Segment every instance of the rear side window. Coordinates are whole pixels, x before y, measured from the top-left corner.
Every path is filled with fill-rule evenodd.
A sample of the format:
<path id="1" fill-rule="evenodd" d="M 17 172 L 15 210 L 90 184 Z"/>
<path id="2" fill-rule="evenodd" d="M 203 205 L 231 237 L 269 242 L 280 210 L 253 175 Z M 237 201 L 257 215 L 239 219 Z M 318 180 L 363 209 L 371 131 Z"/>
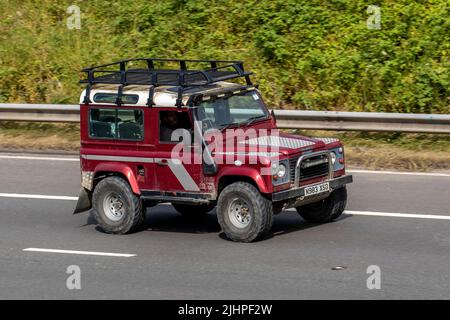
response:
<path id="1" fill-rule="evenodd" d="M 91 138 L 108 139 L 124 140 L 139 141 L 143 141 L 143 114 L 142 110 L 118 109 L 119 108 L 109 109 L 96 109 L 90 109 L 89 120 L 89 134 Z"/>
<path id="2" fill-rule="evenodd" d="M 99 103 L 104 103 L 115 104 L 118 96 L 118 94 L 114 93 L 96 93 L 94 96 L 94 102 Z M 122 97 L 122 103 L 130 105 L 131 104 L 137 104 L 139 100 L 139 95 L 123 94 Z"/>

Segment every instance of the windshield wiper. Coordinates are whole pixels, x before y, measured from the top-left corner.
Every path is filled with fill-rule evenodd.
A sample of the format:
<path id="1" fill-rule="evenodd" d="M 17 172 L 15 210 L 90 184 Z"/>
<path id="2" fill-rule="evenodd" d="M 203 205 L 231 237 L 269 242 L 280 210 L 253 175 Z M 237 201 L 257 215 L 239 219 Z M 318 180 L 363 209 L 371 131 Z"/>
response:
<path id="1" fill-rule="evenodd" d="M 221 125 L 220 130 L 222 130 L 230 128 L 239 127 L 241 123 L 239 122 L 232 122 L 230 123 Z"/>
<path id="2" fill-rule="evenodd" d="M 239 127 L 243 125 L 247 126 L 258 120 L 265 118 L 267 118 L 267 116 L 265 115 L 261 115 L 259 116 L 255 116 L 241 122 L 233 122 L 226 124 L 222 125 L 220 128 L 220 130 L 231 128 Z"/>
<path id="3" fill-rule="evenodd" d="M 253 123 L 258 120 L 265 118 L 267 118 L 267 115 L 261 115 L 259 116 L 255 116 L 248 119 L 240 123 L 240 124 L 244 124 L 248 126 L 249 125 Z"/>

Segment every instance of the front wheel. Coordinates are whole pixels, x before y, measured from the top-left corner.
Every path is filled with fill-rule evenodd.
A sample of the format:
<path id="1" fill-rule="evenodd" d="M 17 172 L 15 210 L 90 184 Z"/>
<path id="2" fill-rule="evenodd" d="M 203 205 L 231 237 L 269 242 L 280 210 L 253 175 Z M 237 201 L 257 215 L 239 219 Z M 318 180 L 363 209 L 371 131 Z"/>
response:
<path id="1" fill-rule="evenodd" d="M 255 186 L 245 182 L 236 182 L 229 185 L 223 189 L 219 196 L 217 207 L 217 214 L 219 223 L 223 231 L 229 239 L 239 242 L 251 242 L 260 238 L 269 232 L 272 226 L 273 220 L 273 210 L 271 201 L 263 196 Z"/>
<path id="2" fill-rule="evenodd" d="M 119 177 L 108 177 L 100 181 L 94 190 L 92 198 L 94 216 L 99 226 L 104 232 L 114 234 L 126 234 L 134 231 L 142 225 L 145 219 L 142 200 L 132 192 L 131 188 L 125 180 Z"/>
<path id="3" fill-rule="evenodd" d="M 295 208 L 302 218 L 309 222 L 318 223 L 324 223 L 329 222 L 338 218 L 343 212 L 346 206 L 347 196 L 347 192 L 346 187 L 342 187 L 333 191 L 330 196 L 321 201 Z"/>

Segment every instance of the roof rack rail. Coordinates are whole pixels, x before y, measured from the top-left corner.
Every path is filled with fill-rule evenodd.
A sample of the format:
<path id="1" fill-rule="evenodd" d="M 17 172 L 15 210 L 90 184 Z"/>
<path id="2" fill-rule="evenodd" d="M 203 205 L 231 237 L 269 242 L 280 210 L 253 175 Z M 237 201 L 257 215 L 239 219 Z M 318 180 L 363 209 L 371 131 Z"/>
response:
<path id="1" fill-rule="evenodd" d="M 178 86 L 183 87 L 202 86 L 222 81 L 243 77 L 247 79 L 247 84 L 251 84 L 249 76 L 253 73 L 244 72 L 243 61 L 217 60 L 200 60 L 178 59 L 142 58 L 124 60 L 112 63 L 83 69 L 82 72 L 86 73 L 87 77 L 79 82 L 92 85 L 95 84 L 117 84 L 126 86 L 129 85 L 151 85 L 155 87 L 160 86 Z M 178 64 L 179 68 L 155 68 L 155 62 L 165 64 L 174 62 Z M 202 70 L 196 69 L 189 69 L 187 64 L 198 64 L 200 63 L 207 63 L 210 67 Z M 129 64 L 135 62 L 146 62 L 146 68 L 129 68 Z"/>

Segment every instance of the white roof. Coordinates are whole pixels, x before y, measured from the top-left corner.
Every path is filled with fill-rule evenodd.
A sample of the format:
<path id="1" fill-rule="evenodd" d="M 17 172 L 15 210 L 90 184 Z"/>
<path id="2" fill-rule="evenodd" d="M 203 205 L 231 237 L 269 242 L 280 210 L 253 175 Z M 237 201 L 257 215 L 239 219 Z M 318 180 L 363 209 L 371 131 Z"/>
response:
<path id="1" fill-rule="evenodd" d="M 160 86 L 155 88 L 153 100 L 155 106 L 166 107 L 176 107 L 177 93 L 178 92 L 167 89 L 174 88 L 173 86 Z M 150 85 L 130 85 L 124 87 L 123 94 L 131 94 L 140 96 L 136 104 L 123 104 L 123 106 L 146 106 L 149 96 Z M 111 103 L 99 103 L 94 101 L 95 94 L 100 93 L 110 93 L 117 94 L 119 85 L 111 84 L 96 84 L 91 87 L 90 96 L 91 105 L 111 105 Z M 240 87 L 241 85 L 235 83 L 225 82 L 216 82 L 217 86 L 195 93 L 209 93 L 223 89 L 223 88 Z M 182 99 L 183 104 L 185 107 L 191 94 L 184 93 Z M 86 93 L 86 89 L 80 94 L 80 104 L 83 104 Z"/>

